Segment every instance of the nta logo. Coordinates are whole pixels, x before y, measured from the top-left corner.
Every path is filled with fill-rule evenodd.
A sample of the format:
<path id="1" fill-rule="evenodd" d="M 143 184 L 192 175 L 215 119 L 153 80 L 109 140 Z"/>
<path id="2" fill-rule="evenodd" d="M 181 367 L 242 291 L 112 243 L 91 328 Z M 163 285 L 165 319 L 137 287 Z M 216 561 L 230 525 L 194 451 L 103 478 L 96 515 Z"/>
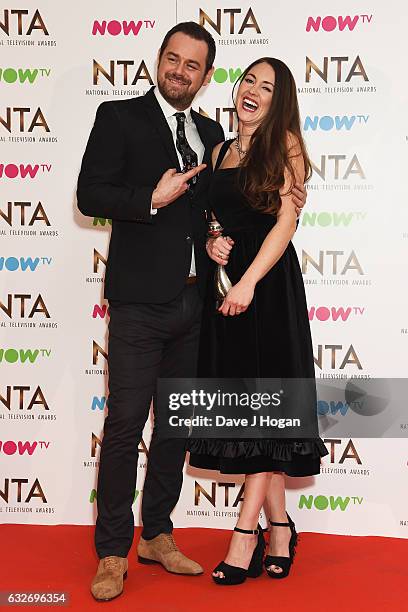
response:
<path id="1" fill-rule="evenodd" d="M 305 77 L 308 84 L 311 80 L 312 70 L 325 82 L 328 83 L 329 69 L 329 60 L 334 67 L 336 82 L 343 82 L 343 64 L 351 62 L 349 56 L 334 56 L 330 57 L 326 56 L 323 59 L 323 67 L 321 68 L 313 61 L 308 57 L 306 57 L 306 73 Z M 344 78 L 346 83 L 350 81 L 353 77 L 361 78 L 365 81 L 369 81 L 366 71 L 359 56 L 357 56 L 352 62 L 351 66 L 347 68 L 347 76 Z"/>
<path id="2" fill-rule="evenodd" d="M 44 35 L 49 36 L 49 34 L 44 21 L 38 9 L 37 8 L 32 16 L 27 9 L 4 9 L 3 15 L 3 19 L 0 23 L 0 29 L 8 36 L 17 34 L 18 35 L 25 35 L 30 36 L 34 30 L 40 30 Z"/>
<path id="3" fill-rule="evenodd" d="M 138 81 L 141 80 L 147 81 L 149 85 L 153 85 L 154 83 L 144 60 L 141 61 L 137 68 L 133 78 L 129 74 L 128 68 L 135 65 L 135 60 L 109 60 L 109 69 L 105 68 L 97 61 L 93 58 L 93 85 L 98 85 L 100 76 L 101 75 L 106 78 L 109 83 L 114 86 L 117 84 L 117 78 L 116 69 L 122 69 L 121 76 L 121 85 L 137 85 Z"/>
<path id="4" fill-rule="evenodd" d="M 3 302 L 0 298 L 0 311 L 4 312 L 7 317 L 11 319 L 16 318 L 26 318 L 30 319 L 37 315 L 42 315 L 46 318 L 50 318 L 50 313 L 40 293 L 36 297 L 29 294 L 7 294 L 7 298 Z"/>
<path id="5" fill-rule="evenodd" d="M 195 481 L 194 498 L 194 505 L 197 506 L 200 504 L 201 496 L 202 494 L 214 508 L 217 504 L 217 491 L 224 489 L 224 506 L 229 507 L 227 506 L 237 507 L 240 502 L 243 501 L 244 484 L 240 485 L 236 483 L 220 482 L 211 482 L 211 493 L 208 492 L 202 485 Z M 238 492 L 232 501 L 230 497 L 229 493 L 230 489 L 235 489 L 236 485 L 239 487 Z M 231 500 L 232 504 L 230 504 Z"/>
<path id="6" fill-rule="evenodd" d="M 29 385 L 13 385 L 15 386 L 7 385 L 4 391 L 0 391 L 0 401 L 10 413 L 15 407 L 19 410 L 25 410 L 29 411 L 33 409 L 34 406 L 41 406 L 44 410 L 48 411 L 50 410 L 43 391 L 38 385 L 33 391 Z"/>
<path id="7" fill-rule="evenodd" d="M 309 32 L 313 29 L 316 32 L 321 29 L 327 32 L 331 32 L 337 29 L 341 32 L 347 28 L 348 30 L 353 31 L 358 23 L 367 24 L 371 23 L 373 15 L 363 14 L 361 15 L 356 15 L 353 17 L 349 15 L 336 17 L 329 15 L 323 17 L 321 16 L 313 17 L 309 16 L 306 25 L 306 31 Z"/>
<path id="8" fill-rule="evenodd" d="M 334 275 L 345 275 L 350 271 L 355 271 L 360 275 L 364 275 L 363 269 L 353 249 L 347 257 L 345 262 L 343 258 L 345 251 L 330 250 L 326 251 L 319 251 L 318 261 L 308 253 L 302 249 L 302 273 L 307 274 L 308 272 L 309 264 L 323 276 L 326 271 Z"/>
<path id="9" fill-rule="evenodd" d="M 320 165 L 311 160 L 312 169 L 314 174 L 316 174 L 324 181 L 331 176 L 335 180 L 342 180 L 346 181 L 349 177 L 355 175 L 362 180 L 366 179 L 364 171 L 356 154 L 353 154 L 350 160 L 345 154 L 337 154 L 327 155 L 323 154 L 320 158 Z"/>
<path id="10" fill-rule="evenodd" d="M 35 479 L 28 492 L 23 496 L 23 485 L 29 485 L 29 480 L 25 478 L 4 478 L 4 484 L 2 488 L 0 488 L 0 498 L 4 500 L 7 503 L 14 501 L 20 503 L 29 503 L 33 498 L 37 498 L 41 499 L 43 503 L 48 503 L 38 478 Z M 14 488 L 13 485 L 17 485 Z"/>
<path id="11" fill-rule="evenodd" d="M 216 9 L 216 17 L 214 21 L 204 10 L 200 8 L 199 11 L 199 24 L 205 27 L 207 23 L 218 35 L 227 34 L 243 34 L 248 29 L 257 33 L 260 34 L 261 32 L 260 28 L 253 12 L 252 8 L 249 8 L 242 19 L 242 10 L 239 8 L 232 8 Z M 235 19 L 235 15 L 239 15 L 239 26 Z"/>
<path id="12" fill-rule="evenodd" d="M 347 348 L 342 345 L 332 345 L 328 344 L 324 345 L 319 344 L 317 347 L 317 356 L 314 356 L 314 361 L 317 367 L 322 370 L 325 362 L 329 361 L 329 369 L 335 370 L 337 367 L 341 370 L 349 366 L 355 366 L 359 371 L 363 369 L 359 358 L 352 344 Z M 338 363 L 339 359 L 338 351 L 345 354 L 340 356 L 341 362 L 340 364 Z"/>
<path id="13" fill-rule="evenodd" d="M 93 340 L 92 343 L 92 361 L 93 365 L 97 365 L 99 357 L 99 355 L 102 355 L 107 361 L 108 355 L 108 354 L 98 343 Z"/>
<path id="14" fill-rule="evenodd" d="M 50 222 L 43 205 L 40 201 L 35 205 L 31 202 L 17 202 L 7 201 L 7 213 L 0 208 L 0 219 L 3 219 L 11 228 L 15 220 L 16 215 L 21 226 L 32 226 L 35 222 L 40 221 L 44 223 L 48 226 L 52 226 Z M 33 206 L 35 210 L 31 210 Z M 26 215 L 26 209 L 28 214 Z"/>
<path id="15" fill-rule="evenodd" d="M 5 117 L 0 116 L 0 123 L 10 134 L 14 130 L 21 133 L 26 132 L 30 133 L 34 131 L 35 128 L 41 128 L 46 132 L 51 132 L 43 113 L 39 107 L 33 112 L 31 108 L 27 107 L 6 107 Z M 28 113 L 28 119 L 25 117 Z"/>
<path id="16" fill-rule="evenodd" d="M 102 255 L 94 248 L 93 253 L 93 273 L 99 273 L 99 264 L 101 263 L 106 266 L 107 258 Z"/>
<path id="17" fill-rule="evenodd" d="M 339 464 L 343 464 L 346 459 L 355 461 L 358 465 L 362 465 L 362 462 L 358 453 L 355 445 L 352 439 L 349 439 L 343 451 L 340 446 L 344 443 L 344 439 L 324 439 L 324 443 L 330 445 L 330 463 L 336 463 L 336 455 L 335 450 L 338 446 L 341 453 L 341 456 L 338 461 Z M 343 403 L 341 402 L 330 402 L 330 404 L 336 404 L 338 405 Z M 327 414 L 327 412 L 321 412 L 318 414 Z M 341 414 L 345 414 L 341 409 L 340 407 Z M 321 402 L 324 404 L 328 402 Z M 332 414 L 336 414 L 333 411 Z"/>

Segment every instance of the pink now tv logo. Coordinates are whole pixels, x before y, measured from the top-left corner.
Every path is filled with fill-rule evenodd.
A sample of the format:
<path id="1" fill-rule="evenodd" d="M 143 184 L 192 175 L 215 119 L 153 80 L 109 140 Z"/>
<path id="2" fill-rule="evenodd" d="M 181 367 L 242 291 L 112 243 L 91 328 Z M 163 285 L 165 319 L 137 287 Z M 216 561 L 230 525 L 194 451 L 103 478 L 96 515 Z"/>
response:
<path id="1" fill-rule="evenodd" d="M 40 441 L 29 442 L 17 441 L 9 440 L 4 442 L 0 441 L 0 451 L 5 455 L 13 455 L 15 454 L 24 455 L 25 453 L 31 456 L 37 448 L 44 449 L 48 449 L 50 442 Z"/>
<path id="2" fill-rule="evenodd" d="M 327 320 L 335 321 L 339 320 L 343 321 L 347 321 L 350 316 L 360 316 L 364 314 L 365 308 L 355 306 L 341 307 L 311 306 L 308 311 L 310 321 L 314 320 L 323 321 L 329 321 Z"/>
<path id="3" fill-rule="evenodd" d="M 121 34 L 127 36 L 130 34 L 134 36 L 138 35 L 141 29 L 153 29 L 155 25 L 155 20 L 139 20 L 135 22 L 134 20 L 128 21 L 124 20 L 120 21 L 116 20 L 109 20 L 111 21 L 103 20 L 101 21 L 95 20 L 93 24 L 92 31 L 92 36 L 108 34 L 112 36 L 117 36 Z"/>
<path id="4" fill-rule="evenodd" d="M 343 31 L 346 29 L 353 31 L 359 22 L 366 24 L 370 24 L 374 15 L 363 14 L 352 16 L 348 15 L 335 17 L 331 15 L 314 17 L 310 16 L 308 17 L 306 25 L 306 31 L 309 32 L 313 30 L 317 32 L 321 29 L 327 32 L 331 32 L 335 30 Z"/>
<path id="5" fill-rule="evenodd" d="M 4 178 L 3 177 L 12 179 L 19 178 L 23 179 L 28 178 L 35 179 L 38 173 L 51 173 L 52 164 L 17 164 L 13 163 L 5 164 L 0 163 L 0 178 Z"/>

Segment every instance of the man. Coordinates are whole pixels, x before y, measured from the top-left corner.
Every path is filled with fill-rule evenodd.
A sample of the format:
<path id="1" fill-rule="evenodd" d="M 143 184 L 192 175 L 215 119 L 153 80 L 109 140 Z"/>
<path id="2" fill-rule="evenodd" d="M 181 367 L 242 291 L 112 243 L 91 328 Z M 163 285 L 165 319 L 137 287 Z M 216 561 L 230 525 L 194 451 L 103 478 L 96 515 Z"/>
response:
<path id="1" fill-rule="evenodd" d="M 86 149 L 78 182 L 78 207 L 84 215 L 112 218 L 112 232 L 106 271 L 105 293 L 110 309 L 108 360 L 109 372 L 109 412 L 105 421 L 97 489 L 98 515 L 94 541 L 100 561 L 91 589 L 96 600 L 109 600 L 121 593 L 128 566 L 127 555 L 133 541 L 134 521 L 132 509 L 136 480 L 138 448 L 158 377 L 195 377 L 200 321 L 208 258 L 205 250 L 206 228 L 206 194 L 211 171 L 211 153 L 215 145 L 225 139 L 221 125 L 191 110 L 191 103 L 201 87 L 208 84 L 214 71 L 215 43 L 210 34 L 195 22 L 177 24 L 166 34 L 159 52 L 156 88 L 152 88 L 144 97 L 101 103 Z M 143 531 L 138 547 L 139 562 L 146 563 L 160 562 L 171 573 L 198 575 L 203 571 L 200 565 L 182 554 L 174 543 L 170 515 L 180 495 L 185 449 L 184 440 L 159 438 L 153 430 L 142 502 Z"/>

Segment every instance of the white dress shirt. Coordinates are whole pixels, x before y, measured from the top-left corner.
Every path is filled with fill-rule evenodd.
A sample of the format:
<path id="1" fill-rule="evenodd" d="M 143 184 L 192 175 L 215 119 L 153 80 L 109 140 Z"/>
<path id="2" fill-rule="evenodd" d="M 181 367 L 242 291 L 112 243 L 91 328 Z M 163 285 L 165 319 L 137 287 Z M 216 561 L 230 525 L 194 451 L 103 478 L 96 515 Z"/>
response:
<path id="1" fill-rule="evenodd" d="M 205 148 L 201 140 L 196 126 L 191 115 L 191 106 L 183 111 L 186 117 L 185 124 L 185 131 L 187 140 L 193 150 L 196 152 L 198 160 L 198 165 L 202 164 Z M 181 169 L 183 168 L 183 164 L 181 155 L 177 149 L 176 144 L 176 136 L 177 120 L 174 114 L 179 111 L 170 105 L 162 96 L 157 86 L 154 88 L 154 93 L 166 119 L 170 128 Z M 192 256 L 190 270 L 190 276 L 195 276 L 196 272 L 194 252 L 194 244 L 192 247 Z M 151 214 L 153 215 L 157 213 L 158 209 L 151 208 Z"/>

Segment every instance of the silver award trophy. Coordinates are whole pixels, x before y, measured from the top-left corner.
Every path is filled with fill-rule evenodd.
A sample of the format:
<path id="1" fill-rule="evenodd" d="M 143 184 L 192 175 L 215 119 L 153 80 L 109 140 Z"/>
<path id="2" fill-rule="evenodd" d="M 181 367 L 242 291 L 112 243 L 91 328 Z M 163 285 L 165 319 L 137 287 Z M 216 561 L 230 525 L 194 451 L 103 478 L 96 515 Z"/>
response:
<path id="1" fill-rule="evenodd" d="M 224 266 L 218 264 L 216 270 L 214 277 L 214 286 L 216 302 L 216 308 L 218 309 L 221 305 L 230 288 L 233 286 L 225 270 Z M 218 221 L 208 221 L 208 237 L 215 238 L 222 236 L 223 229 Z"/>

